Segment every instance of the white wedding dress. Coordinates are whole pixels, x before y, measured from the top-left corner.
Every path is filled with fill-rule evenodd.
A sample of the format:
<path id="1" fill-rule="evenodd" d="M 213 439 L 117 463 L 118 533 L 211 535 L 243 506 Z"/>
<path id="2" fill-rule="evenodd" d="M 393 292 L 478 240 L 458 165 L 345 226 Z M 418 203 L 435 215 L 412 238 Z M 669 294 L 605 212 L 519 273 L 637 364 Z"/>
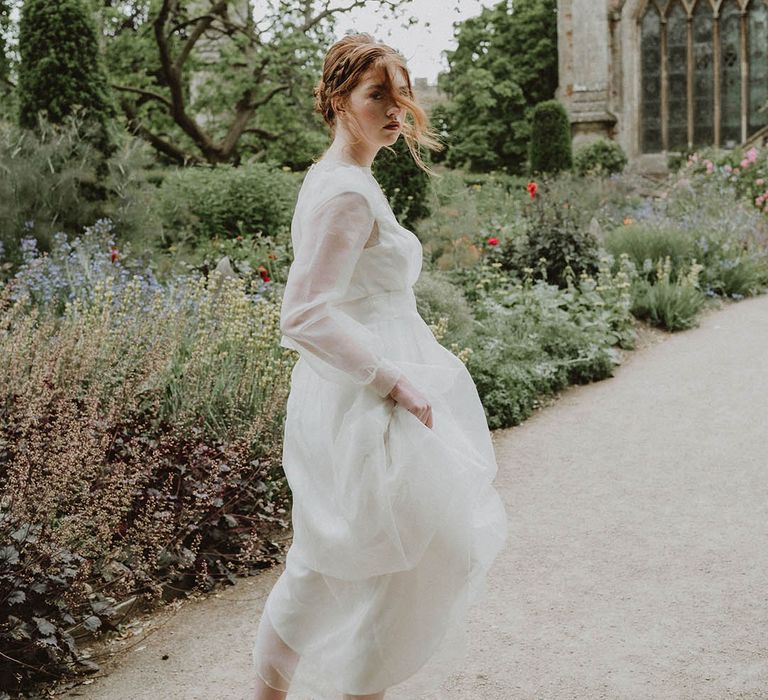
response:
<path id="1" fill-rule="evenodd" d="M 342 693 L 366 695 L 392 688 L 387 697 L 415 699 L 437 692 L 446 676 L 460 669 L 466 650 L 467 608 L 481 599 L 488 570 L 507 539 L 507 515 L 492 482 L 498 469 L 485 416 L 474 382 L 462 362 L 439 343 L 417 311 L 413 288 L 422 268 L 422 247 L 416 235 L 399 225 L 370 168 L 322 159 L 311 167 L 300 190 L 291 229 L 294 258 L 287 279 L 281 314 L 282 345 L 300 354 L 293 369 L 284 431 L 283 466 L 293 497 L 293 539 L 283 571 L 266 600 L 252 653 L 256 672 L 272 687 L 289 691 L 289 700 L 341 700 Z M 432 407 L 432 429 L 387 395 L 402 372 L 428 399 Z"/>

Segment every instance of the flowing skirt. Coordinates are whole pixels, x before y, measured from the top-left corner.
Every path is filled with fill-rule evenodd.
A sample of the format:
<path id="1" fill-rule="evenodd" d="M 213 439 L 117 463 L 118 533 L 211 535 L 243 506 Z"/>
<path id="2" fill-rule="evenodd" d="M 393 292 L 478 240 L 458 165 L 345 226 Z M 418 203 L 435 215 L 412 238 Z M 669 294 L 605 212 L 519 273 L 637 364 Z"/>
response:
<path id="1" fill-rule="evenodd" d="M 507 540 L 507 518 L 502 501 L 492 485 L 497 467 L 486 419 L 474 382 L 461 361 L 440 344 L 416 311 L 411 289 L 408 295 L 391 295 L 384 313 L 367 297 L 348 308 L 377 338 L 377 351 L 398 366 L 432 404 L 432 429 L 391 399 L 383 399 L 366 387 L 347 386 L 323 379 L 301 357 L 293 369 L 284 431 L 283 466 L 293 497 L 293 539 L 284 570 L 267 598 L 252 653 L 256 671 L 270 686 L 287 691 L 291 700 L 340 700 L 343 694 L 371 694 L 396 686 L 397 697 L 419 698 L 436 691 L 446 677 L 457 670 L 465 656 L 467 611 L 484 596 L 487 571 Z"/>

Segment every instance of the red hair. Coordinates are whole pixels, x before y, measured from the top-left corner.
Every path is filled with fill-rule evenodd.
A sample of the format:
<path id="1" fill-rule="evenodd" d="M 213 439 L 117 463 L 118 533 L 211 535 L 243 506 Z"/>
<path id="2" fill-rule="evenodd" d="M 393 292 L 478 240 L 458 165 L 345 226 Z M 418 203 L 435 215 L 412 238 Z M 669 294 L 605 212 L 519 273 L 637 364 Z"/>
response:
<path id="1" fill-rule="evenodd" d="M 345 103 L 349 94 L 359 83 L 368 70 L 372 69 L 381 72 L 382 83 L 395 102 L 406 111 L 402 132 L 413 159 L 422 170 L 432 174 L 420 156 L 419 147 L 424 146 L 432 150 L 441 150 L 444 146 L 438 135 L 429 125 L 426 113 L 414 98 L 412 85 L 404 57 L 399 52 L 385 44 L 378 42 L 369 34 L 361 33 L 346 36 L 332 45 L 325 56 L 322 77 L 314 89 L 315 111 L 321 114 L 334 135 L 337 122 L 337 109 Z M 399 70 L 407 83 L 407 95 L 395 90 L 392 75 Z M 356 119 L 349 113 L 350 127 L 358 143 L 362 138 L 362 134 Z"/>

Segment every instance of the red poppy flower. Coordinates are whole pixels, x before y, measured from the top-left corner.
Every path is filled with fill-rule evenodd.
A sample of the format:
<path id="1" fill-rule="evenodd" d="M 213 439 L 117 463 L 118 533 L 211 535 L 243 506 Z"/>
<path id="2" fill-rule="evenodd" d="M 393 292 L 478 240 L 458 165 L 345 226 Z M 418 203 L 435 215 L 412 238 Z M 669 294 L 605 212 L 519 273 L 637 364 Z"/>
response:
<path id="1" fill-rule="evenodd" d="M 262 265 L 261 265 L 257 268 L 258 270 L 261 278 L 264 283 L 269 282 L 270 278 L 268 274 L 268 270 Z"/>
<path id="2" fill-rule="evenodd" d="M 494 237 L 490 237 L 487 241 L 489 244 L 494 246 L 498 244 L 498 238 Z"/>
<path id="3" fill-rule="evenodd" d="M 529 182 L 526 188 L 532 200 L 535 198 L 538 188 L 538 184 L 532 181 L 530 182 Z"/>
<path id="4" fill-rule="evenodd" d="M 112 249 L 111 252 L 111 262 L 114 263 L 117 261 L 118 257 L 118 253 L 117 249 Z"/>

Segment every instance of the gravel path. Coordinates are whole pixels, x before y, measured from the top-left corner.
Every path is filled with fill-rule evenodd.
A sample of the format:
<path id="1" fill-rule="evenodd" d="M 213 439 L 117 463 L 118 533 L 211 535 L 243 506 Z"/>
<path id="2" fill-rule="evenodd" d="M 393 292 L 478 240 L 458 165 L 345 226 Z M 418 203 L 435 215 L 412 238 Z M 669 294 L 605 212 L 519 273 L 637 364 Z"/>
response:
<path id="1" fill-rule="evenodd" d="M 438 700 L 625 699 L 725 700 L 768 699 L 768 295 L 731 304 L 704 317 L 699 328 L 663 337 L 626 357 L 612 379 L 565 390 L 554 404 L 536 413 L 521 426 L 493 433 L 500 468 L 497 483 L 510 515 L 510 543 L 493 568 L 485 604 L 475 609 L 470 656 L 465 666 L 446 682 Z M 272 570 L 205 599 L 195 599 L 147 619 L 148 628 L 129 642 L 133 647 L 104 665 L 104 676 L 56 696 L 92 700 L 250 700 L 250 651 L 263 601 L 279 572 Z M 391 691 L 386 700 L 412 700 Z"/>

